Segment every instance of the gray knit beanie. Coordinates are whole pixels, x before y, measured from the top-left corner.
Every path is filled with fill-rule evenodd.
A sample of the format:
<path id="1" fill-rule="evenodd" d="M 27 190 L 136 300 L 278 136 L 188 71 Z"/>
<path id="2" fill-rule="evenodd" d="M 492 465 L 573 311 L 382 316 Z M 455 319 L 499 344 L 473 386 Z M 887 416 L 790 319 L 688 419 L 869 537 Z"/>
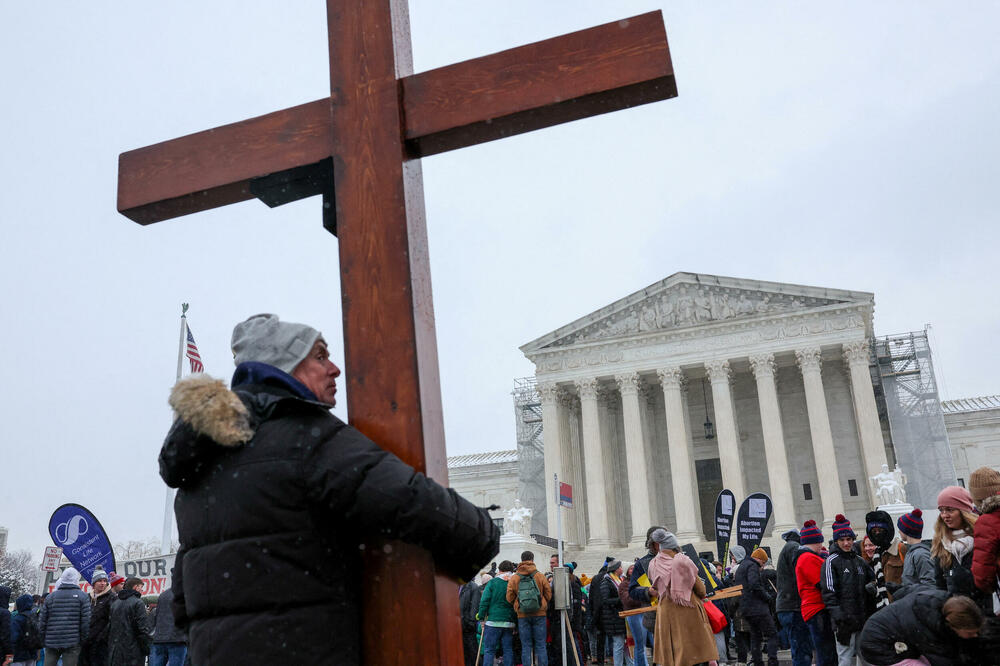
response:
<path id="1" fill-rule="evenodd" d="M 650 539 L 658 544 L 661 550 L 668 549 L 676 551 L 680 550 L 679 542 L 674 534 L 664 529 L 661 528 L 654 530 L 650 537 Z"/>
<path id="2" fill-rule="evenodd" d="M 271 314 L 259 314 L 251 317 L 235 326 L 233 332 L 231 345 L 236 365 L 253 361 L 271 365 L 286 373 L 291 374 L 299 363 L 306 358 L 317 340 L 322 338 L 321 333 L 312 327 L 302 324 L 279 321 L 279 316 Z"/>
<path id="3" fill-rule="evenodd" d="M 739 545 L 733 545 L 730 550 L 730 554 L 737 563 L 742 562 L 746 557 L 746 550 L 743 546 Z"/>

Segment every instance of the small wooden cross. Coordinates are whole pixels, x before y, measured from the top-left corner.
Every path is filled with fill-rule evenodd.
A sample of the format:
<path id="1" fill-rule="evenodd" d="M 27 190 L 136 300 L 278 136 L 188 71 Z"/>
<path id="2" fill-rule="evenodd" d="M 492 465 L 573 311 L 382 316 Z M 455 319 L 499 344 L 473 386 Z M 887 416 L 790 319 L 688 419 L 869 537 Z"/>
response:
<path id="1" fill-rule="evenodd" d="M 413 75 L 406 0 L 327 0 L 331 92 L 328 98 L 124 153 L 119 162 L 118 211 L 142 225 L 253 198 L 273 206 L 322 193 L 324 200 L 324 226 L 339 237 L 348 410 L 350 424 L 428 476 L 448 483 L 423 199 L 420 157 L 675 96 L 677 92 L 661 13 L 657 11 Z M 364 663 L 460 664 L 462 660 L 456 583 L 434 573 L 433 562 L 424 550 L 394 542 L 387 548 L 368 548 L 364 581 Z"/>

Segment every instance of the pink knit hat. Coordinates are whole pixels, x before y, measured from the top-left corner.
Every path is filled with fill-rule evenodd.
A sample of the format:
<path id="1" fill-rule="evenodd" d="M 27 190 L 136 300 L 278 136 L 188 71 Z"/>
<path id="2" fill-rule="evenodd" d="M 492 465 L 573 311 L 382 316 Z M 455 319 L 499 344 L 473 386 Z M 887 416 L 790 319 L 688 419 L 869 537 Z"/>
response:
<path id="1" fill-rule="evenodd" d="M 937 500 L 937 506 L 954 508 L 973 513 L 975 509 L 973 503 L 970 493 L 964 488 L 957 486 L 948 486 L 939 493 Z"/>

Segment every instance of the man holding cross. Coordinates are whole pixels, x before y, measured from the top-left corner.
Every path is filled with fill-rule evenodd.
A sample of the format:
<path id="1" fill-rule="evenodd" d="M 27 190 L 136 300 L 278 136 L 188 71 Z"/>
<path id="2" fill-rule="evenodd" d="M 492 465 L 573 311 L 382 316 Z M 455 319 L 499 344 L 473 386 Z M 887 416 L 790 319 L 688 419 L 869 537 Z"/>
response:
<path id="1" fill-rule="evenodd" d="M 325 340 L 313 327 L 280 321 L 275 315 L 257 315 L 235 326 L 231 343 L 237 365 L 230 391 L 220 382 L 199 373 L 177 383 L 169 400 L 178 417 L 160 453 L 160 473 L 169 486 L 179 488 L 175 506 L 181 548 L 176 558 L 173 608 L 176 623 L 188 626 L 191 661 L 196 664 L 361 663 L 361 589 L 383 583 L 359 577 L 362 551 L 375 539 L 400 539 L 429 549 L 439 570 L 468 580 L 499 551 L 499 530 L 486 512 L 437 484 L 329 413 L 336 400 L 338 369 L 331 361 Z M 378 593 L 392 600 L 400 592 L 387 585 Z M 432 571 L 411 571 L 411 576 L 433 576 Z M 396 597 L 395 604 L 408 605 L 410 600 Z"/>

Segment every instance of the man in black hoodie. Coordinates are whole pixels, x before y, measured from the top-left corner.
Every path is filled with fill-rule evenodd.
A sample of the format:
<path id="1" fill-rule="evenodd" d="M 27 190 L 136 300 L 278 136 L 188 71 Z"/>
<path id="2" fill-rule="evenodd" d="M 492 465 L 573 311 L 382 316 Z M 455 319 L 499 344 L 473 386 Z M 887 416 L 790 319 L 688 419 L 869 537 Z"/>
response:
<path id="1" fill-rule="evenodd" d="M 438 571 L 468 581 L 499 551 L 499 532 L 488 513 L 418 472 L 328 412 L 334 404 L 339 372 L 319 331 L 306 325 L 282 322 L 274 315 L 257 315 L 235 326 L 232 343 L 236 367 L 230 391 L 223 383 L 199 373 L 179 382 L 169 398 L 177 418 L 160 452 L 160 472 L 167 485 L 178 488 L 175 509 L 181 546 L 176 558 L 173 608 L 176 623 L 187 627 L 190 659 L 195 664 L 331 663 L 349 665 L 361 662 L 361 588 L 378 582 L 358 576 L 364 542 L 398 538 L 429 550 Z M 435 571 L 429 566 L 411 573 L 433 586 Z M 385 558 L 395 558 L 392 543 L 383 547 Z M 260 580 L 281 580 L 281 586 L 261 586 Z M 380 593 L 391 599 L 397 592 L 388 588 Z"/>

